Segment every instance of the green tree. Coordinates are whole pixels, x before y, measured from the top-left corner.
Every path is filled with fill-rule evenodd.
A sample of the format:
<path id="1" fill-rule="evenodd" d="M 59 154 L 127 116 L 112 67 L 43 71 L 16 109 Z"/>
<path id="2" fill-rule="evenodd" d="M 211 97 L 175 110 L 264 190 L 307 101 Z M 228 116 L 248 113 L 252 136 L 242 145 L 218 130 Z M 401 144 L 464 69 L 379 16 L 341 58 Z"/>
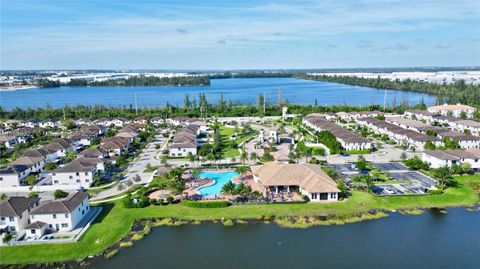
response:
<path id="1" fill-rule="evenodd" d="M 32 187 L 35 185 L 36 181 L 36 176 L 34 175 L 31 175 L 27 176 L 25 180 L 27 184 L 28 185 Z"/>
<path id="2" fill-rule="evenodd" d="M 441 188 L 444 189 L 451 183 L 452 177 L 452 173 L 451 169 L 447 166 L 443 166 L 443 167 L 432 169 L 432 174 L 438 181 Z"/>
<path id="3" fill-rule="evenodd" d="M 245 165 L 245 163 L 248 159 L 248 153 L 244 150 L 242 150 L 242 153 L 240 157 L 241 160 L 243 165 Z"/>
<path id="4" fill-rule="evenodd" d="M 47 170 L 52 171 L 56 169 L 57 167 L 56 163 L 52 162 L 46 162 L 44 166 Z"/>
<path id="5" fill-rule="evenodd" d="M 54 195 L 54 199 L 56 199 L 56 200 L 65 198 L 69 195 L 68 192 L 62 191 L 64 190 L 57 189 L 56 191 L 55 189 Z"/>
<path id="6" fill-rule="evenodd" d="M 235 192 L 235 184 L 231 181 L 230 181 L 223 185 L 221 189 L 221 193 L 225 195 L 233 195 Z"/>
<path id="7" fill-rule="evenodd" d="M 250 155 L 250 160 L 254 162 L 254 164 L 257 164 L 257 159 L 258 157 L 256 152 L 251 152 Z"/>

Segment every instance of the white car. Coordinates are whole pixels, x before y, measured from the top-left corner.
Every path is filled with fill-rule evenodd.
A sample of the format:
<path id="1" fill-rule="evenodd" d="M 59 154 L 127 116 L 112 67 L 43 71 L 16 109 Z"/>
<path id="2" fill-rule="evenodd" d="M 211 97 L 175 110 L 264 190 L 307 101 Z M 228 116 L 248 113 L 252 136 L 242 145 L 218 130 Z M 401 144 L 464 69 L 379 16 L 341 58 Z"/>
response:
<path id="1" fill-rule="evenodd" d="M 395 192 L 392 188 L 388 187 L 385 187 L 384 190 L 387 194 L 394 194 Z"/>

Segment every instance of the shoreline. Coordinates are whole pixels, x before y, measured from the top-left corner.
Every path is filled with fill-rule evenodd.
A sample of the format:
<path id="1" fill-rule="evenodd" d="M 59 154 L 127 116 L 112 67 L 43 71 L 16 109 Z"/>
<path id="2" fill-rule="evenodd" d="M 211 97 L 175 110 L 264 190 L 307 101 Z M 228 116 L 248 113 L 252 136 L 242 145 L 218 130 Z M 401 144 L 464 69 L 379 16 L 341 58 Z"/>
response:
<path id="1" fill-rule="evenodd" d="M 141 241 L 151 232 L 152 228 L 164 226 L 175 227 L 185 225 L 221 224 L 226 228 L 238 225 L 273 224 L 278 226 L 283 229 L 305 229 L 326 226 L 339 226 L 361 222 L 378 220 L 390 217 L 390 214 L 395 214 L 417 216 L 425 214 L 427 210 L 434 211 L 440 214 L 449 214 L 446 209 L 463 208 L 467 211 L 479 211 L 478 206 L 453 206 L 451 207 L 409 208 L 397 210 L 371 210 L 367 212 L 353 214 L 349 214 L 308 216 L 289 216 L 279 217 L 266 215 L 256 218 L 220 219 L 198 220 L 175 218 L 148 218 L 136 219 L 132 224 L 127 234 L 117 241 L 102 251 L 98 253 L 84 257 L 62 261 L 30 263 L 20 263 L 8 264 L 2 263 L 0 267 L 19 268 L 24 268 L 30 266 L 35 266 L 38 268 L 62 268 L 66 266 L 68 268 L 85 268 L 95 263 L 102 262 L 111 258 L 118 254 L 121 250 L 131 247 L 135 247 L 137 241 Z"/>
<path id="2" fill-rule="evenodd" d="M 12 86 L 4 87 L 0 87 L 0 92 L 8 92 L 19 91 L 24 90 L 40 88 L 38 86 L 34 85 L 20 85 L 18 86 Z"/>
<path id="3" fill-rule="evenodd" d="M 413 209 L 442 208 L 454 208 L 463 207 L 478 211 L 479 194 L 469 186 L 473 183 L 480 183 L 480 177 L 475 175 L 457 177 L 457 186 L 449 188 L 442 194 L 417 197 L 375 197 L 361 191 L 354 191 L 346 203 L 338 203 L 320 204 L 316 203 L 298 204 L 242 205 L 234 205 L 224 208 L 189 208 L 180 204 L 157 206 L 150 206 L 145 208 L 127 209 L 119 201 L 101 204 L 104 208 L 98 219 L 77 243 L 69 244 L 36 245 L 22 246 L 6 246 L 0 248 L 2 255 L 0 266 L 15 264 L 19 267 L 26 264 L 49 264 L 64 263 L 68 261 L 84 260 L 94 256 L 103 255 L 114 246 L 118 244 L 131 233 L 132 229 L 138 221 L 150 219 L 177 220 L 199 224 L 206 221 L 222 221 L 227 226 L 236 220 L 255 219 L 259 220 L 270 219 L 278 219 L 280 223 L 293 228 L 306 228 L 311 225 L 340 224 L 349 223 L 356 215 L 359 222 L 358 216 L 363 215 L 370 217 L 373 212 L 380 212 L 417 211 Z M 320 220 L 327 216 L 329 220 Z M 236 222 L 241 225 L 241 220 Z"/>

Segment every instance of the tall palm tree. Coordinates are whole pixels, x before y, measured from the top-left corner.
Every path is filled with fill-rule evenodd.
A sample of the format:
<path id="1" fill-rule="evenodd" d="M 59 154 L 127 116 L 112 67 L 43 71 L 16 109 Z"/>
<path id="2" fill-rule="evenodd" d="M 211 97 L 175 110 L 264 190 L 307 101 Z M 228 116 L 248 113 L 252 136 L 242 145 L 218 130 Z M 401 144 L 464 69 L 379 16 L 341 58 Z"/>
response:
<path id="1" fill-rule="evenodd" d="M 256 152 L 251 152 L 250 155 L 250 160 L 255 162 L 253 163 L 256 164 L 257 164 L 257 159 L 258 157 Z"/>
<path id="2" fill-rule="evenodd" d="M 241 155 L 240 158 L 243 164 L 244 166 L 245 164 L 245 163 L 248 159 L 248 153 L 244 150 L 243 150 Z"/>
<path id="3" fill-rule="evenodd" d="M 233 195 L 235 191 L 236 187 L 234 183 L 231 180 L 224 185 L 222 186 L 221 193 L 227 195 Z"/>

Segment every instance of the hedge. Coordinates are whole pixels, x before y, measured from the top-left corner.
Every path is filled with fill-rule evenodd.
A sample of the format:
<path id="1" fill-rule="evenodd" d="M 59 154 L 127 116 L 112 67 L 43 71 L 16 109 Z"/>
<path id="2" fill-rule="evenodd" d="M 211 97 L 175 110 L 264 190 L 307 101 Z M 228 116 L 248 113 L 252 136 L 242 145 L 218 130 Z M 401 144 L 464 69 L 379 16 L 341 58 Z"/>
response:
<path id="1" fill-rule="evenodd" d="M 230 206 L 228 201 L 209 201 L 203 202 L 187 200 L 184 200 L 183 203 L 184 206 L 195 208 L 221 208 Z"/>

